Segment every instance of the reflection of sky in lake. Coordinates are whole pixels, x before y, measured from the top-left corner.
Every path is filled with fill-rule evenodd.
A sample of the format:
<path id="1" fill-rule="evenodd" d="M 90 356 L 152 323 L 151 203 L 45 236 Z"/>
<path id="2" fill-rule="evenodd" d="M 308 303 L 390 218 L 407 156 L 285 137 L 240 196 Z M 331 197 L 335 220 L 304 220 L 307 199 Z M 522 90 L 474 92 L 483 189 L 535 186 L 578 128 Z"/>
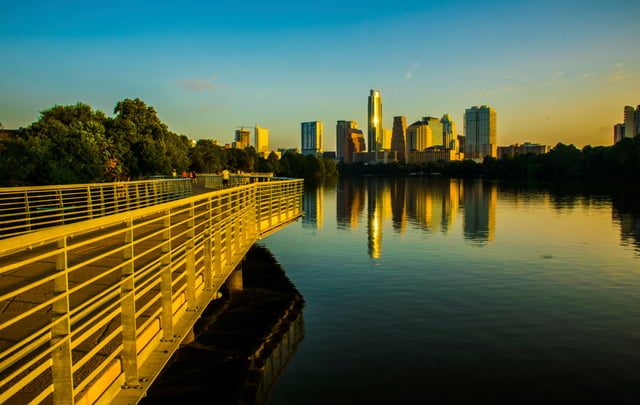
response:
<path id="1" fill-rule="evenodd" d="M 305 202 L 305 210 L 315 206 L 313 216 L 323 218 L 322 228 L 314 227 L 313 221 L 294 224 L 264 240 L 308 302 L 305 314 L 306 338 L 274 393 L 274 403 L 321 402 L 338 398 L 365 401 L 483 396 L 516 398 L 577 397 L 634 397 L 640 384 L 640 333 L 637 326 L 640 313 L 640 272 L 638 268 L 638 213 L 613 206 L 612 196 L 562 195 L 543 190 L 519 189 L 480 180 L 452 180 L 436 178 L 385 178 L 340 179 L 338 186 L 306 193 L 305 198 L 322 198 L 320 203 Z"/>

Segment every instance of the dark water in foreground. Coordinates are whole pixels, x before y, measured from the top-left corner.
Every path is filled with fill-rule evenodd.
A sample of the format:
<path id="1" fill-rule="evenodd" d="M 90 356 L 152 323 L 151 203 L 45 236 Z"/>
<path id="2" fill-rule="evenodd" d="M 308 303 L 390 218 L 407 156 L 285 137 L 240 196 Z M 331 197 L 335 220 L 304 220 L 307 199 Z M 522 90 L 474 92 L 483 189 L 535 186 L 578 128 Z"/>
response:
<path id="1" fill-rule="evenodd" d="M 337 185 L 308 189 L 305 196 L 306 218 L 261 241 L 275 256 L 308 303 L 304 313 L 305 338 L 271 395 L 272 404 L 327 403 L 377 403 L 438 398 L 455 399 L 640 398 L 640 212 L 636 196 L 516 188 L 495 183 L 431 178 L 370 179 L 343 179 Z"/>

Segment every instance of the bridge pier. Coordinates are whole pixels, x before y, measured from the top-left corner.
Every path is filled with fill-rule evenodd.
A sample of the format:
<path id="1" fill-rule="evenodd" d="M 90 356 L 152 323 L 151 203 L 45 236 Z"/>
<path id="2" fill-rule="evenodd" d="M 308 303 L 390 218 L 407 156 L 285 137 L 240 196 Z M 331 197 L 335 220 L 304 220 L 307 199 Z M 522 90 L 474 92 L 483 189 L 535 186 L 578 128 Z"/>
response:
<path id="1" fill-rule="evenodd" d="M 225 284 L 227 290 L 231 295 L 235 292 L 242 291 L 243 289 L 243 280 L 242 265 L 242 261 L 229 276 Z"/>

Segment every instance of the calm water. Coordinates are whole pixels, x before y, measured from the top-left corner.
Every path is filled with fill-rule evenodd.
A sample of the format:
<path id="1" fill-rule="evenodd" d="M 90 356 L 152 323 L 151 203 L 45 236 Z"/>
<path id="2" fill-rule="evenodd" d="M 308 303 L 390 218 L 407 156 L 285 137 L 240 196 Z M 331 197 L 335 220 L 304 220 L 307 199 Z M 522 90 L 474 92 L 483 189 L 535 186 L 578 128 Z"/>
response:
<path id="1" fill-rule="evenodd" d="M 307 217 L 261 241 L 275 255 L 308 303 L 304 313 L 305 335 L 297 353 L 272 393 L 272 404 L 327 403 L 377 403 L 438 398 L 568 398 L 640 398 L 640 216 L 635 196 L 533 190 L 489 182 L 412 177 L 395 179 L 368 178 L 340 180 L 337 185 L 306 189 L 304 204 Z"/>

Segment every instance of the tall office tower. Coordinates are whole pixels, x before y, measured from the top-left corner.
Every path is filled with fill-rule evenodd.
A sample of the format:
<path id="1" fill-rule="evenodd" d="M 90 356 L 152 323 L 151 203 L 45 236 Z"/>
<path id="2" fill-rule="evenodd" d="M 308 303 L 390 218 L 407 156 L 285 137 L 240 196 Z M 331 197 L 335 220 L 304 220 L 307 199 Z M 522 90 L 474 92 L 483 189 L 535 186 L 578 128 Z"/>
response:
<path id="1" fill-rule="evenodd" d="M 361 130 L 353 128 L 348 128 L 344 139 L 342 148 L 344 156 L 343 157 L 343 163 L 354 163 L 354 153 L 363 152 L 365 151 L 365 145 L 363 132 Z"/>
<path id="2" fill-rule="evenodd" d="M 343 148 L 345 144 L 348 130 L 351 129 L 357 129 L 358 126 L 356 121 L 338 120 L 336 126 L 336 145 L 337 159 L 340 161 L 344 161 L 345 153 Z"/>
<path id="3" fill-rule="evenodd" d="M 397 152 L 397 157 L 400 162 L 404 162 L 406 158 L 406 117 L 402 116 L 396 116 L 394 118 L 392 130 L 391 143 L 391 151 Z"/>
<path id="4" fill-rule="evenodd" d="M 265 128 L 262 128 L 256 125 L 254 134 L 255 138 L 256 152 L 260 153 L 264 153 L 269 151 L 269 130 Z"/>
<path id="5" fill-rule="evenodd" d="M 250 145 L 250 139 L 251 131 L 247 129 L 241 128 L 235 130 L 235 143 L 234 147 L 242 149 Z"/>
<path id="6" fill-rule="evenodd" d="M 496 110 L 485 105 L 480 107 L 475 106 L 465 110 L 464 121 L 465 143 L 465 157 L 473 159 L 482 159 L 486 156 L 497 157 L 496 124 Z"/>
<path id="7" fill-rule="evenodd" d="M 422 121 L 417 121 L 407 128 L 406 133 L 406 152 L 413 151 L 421 151 L 434 146 L 442 146 L 442 135 L 443 129 L 442 124 L 439 119 L 431 117 L 423 117 Z"/>
<path id="8" fill-rule="evenodd" d="M 458 148 L 456 129 L 455 123 L 449 114 L 444 114 L 441 120 L 442 125 L 443 129 L 443 147 L 447 149 L 457 150 Z"/>
<path id="9" fill-rule="evenodd" d="M 390 129 L 382 128 L 382 135 L 383 133 L 382 140 L 382 149 L 386 151 L 388 151 L 391 149 L 392 129 Z"/>
<path id="10" fill-rule="evenodd" d="M 311 122 L 305 122 L 301 123 L 301 144 L 302 154 L 309 155 L 321 156 L 323 151 L 323 123 L 319 121 L 315 121 Z"/>
<path id="11" fill-rule="evenodd" d="M 383 150 L 383 139 L 384 135 L 382 129 L 382 103 L 380 93 L 380 91 L 371 89 L 368 99 L 368 141 L 367 139 L 368 152 Z"/>
<path id="12" fill-rule="evenodd" d="M 413 151 L 422 151 L 432 145 L 432 141 L 433 137 L 432 128 L 422 121 L 417 121 L 409 126 L 406 130 L 406 152 Z"/>
<path id="13" fill-rule="evenodd" d="M 635 136 L 636 132 L 635 112 L 633 106 L 624 106 L 624 113 L 625 137 L 633 138 Z"/>
<path id="14" fill-rule="evenodd" d="M 425 124 L 429 126 L 432 130 L 433 137 L 431 143 L 426 147 L 437 146 L 444 146 L 443 139 L 443 126 L 440 119 L 432 117 L 423 117 L 422 120 Z"/>
<path id="15" fill-rule="evenodd" d="M 625 136 L 625 124 L 621 123 L 614 125 L 614 144 L 618 142 L 624 138 Z"/>

